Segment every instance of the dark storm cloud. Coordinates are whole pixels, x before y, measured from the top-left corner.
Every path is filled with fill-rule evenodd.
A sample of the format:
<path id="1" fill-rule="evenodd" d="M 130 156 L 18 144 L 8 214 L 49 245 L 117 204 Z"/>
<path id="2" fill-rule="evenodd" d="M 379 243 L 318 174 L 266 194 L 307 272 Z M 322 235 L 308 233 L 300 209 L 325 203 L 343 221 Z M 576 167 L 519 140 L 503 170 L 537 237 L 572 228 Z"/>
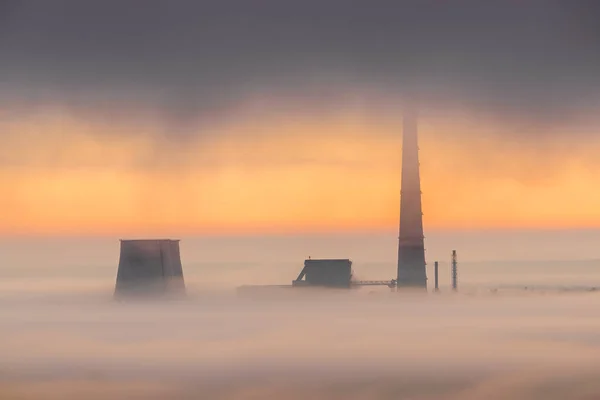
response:
<path id="1" fill-rule="evenodd" d="M 264 1 L 108 0 L 96 1 L 74 0 L 18 1 L 0 0 L 0 81 L 3 105 L 32 104 L 60 101 L 73 107 L 111 115 L 122 113 L 122 103 L 160 111 L 174 122 L 194 119 L 198 114 L 213 115 L 256 93 L 282 93 L 308 103 L 339 87 L 369 86 L 395 93 L 417 86 L 431 101 L 447 101 L 501 114 L 540 117 L 562 117 L 595 103 L 599 94 L 600 11 L 594 0 L 466 1 L 416 0 L 412 1 L 384 0 L 358 1 L 342 0 Z"/>

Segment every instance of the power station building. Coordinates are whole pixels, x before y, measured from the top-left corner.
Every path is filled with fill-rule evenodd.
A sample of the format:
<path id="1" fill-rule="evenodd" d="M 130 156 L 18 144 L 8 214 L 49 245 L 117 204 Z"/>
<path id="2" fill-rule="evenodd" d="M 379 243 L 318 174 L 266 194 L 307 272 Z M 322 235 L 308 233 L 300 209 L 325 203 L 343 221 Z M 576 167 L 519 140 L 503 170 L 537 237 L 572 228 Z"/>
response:
<path id="1" fill-rule="evenodd" d="M 118 299 L 129 297 L 151 297 L 176 296 L 185 294 L 185 286 L 180 256 L 179 241 L 168 239 L 164 240 L 120 240 L 120 255 L 114 296 Z"/>
<path id="2" fill-rule="evenodd" d="M 304 261 L 304 266 L 296 280 L 292 282 L 293 286 L 317 286 L 345 288 L 349 288 L 352 283 L 352 262 L 348 259 L 308 259 Z"/>

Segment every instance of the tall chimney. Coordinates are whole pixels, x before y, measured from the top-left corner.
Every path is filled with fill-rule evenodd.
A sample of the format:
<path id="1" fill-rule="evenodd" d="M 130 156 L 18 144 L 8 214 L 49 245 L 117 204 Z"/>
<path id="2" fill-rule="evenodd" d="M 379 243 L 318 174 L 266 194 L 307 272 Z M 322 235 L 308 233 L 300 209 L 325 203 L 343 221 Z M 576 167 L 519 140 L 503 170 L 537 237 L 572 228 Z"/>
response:
<path id="1" fill-rule="evenodd" d="M 423 229 L 421 195 L 418 149 L 417 112 L 413 104 L 406 104 L 403 119 L 403 136 L 402 159 L 400 217 L 397 273 L 397 287 L 427 288 L 427 284 Z"/>

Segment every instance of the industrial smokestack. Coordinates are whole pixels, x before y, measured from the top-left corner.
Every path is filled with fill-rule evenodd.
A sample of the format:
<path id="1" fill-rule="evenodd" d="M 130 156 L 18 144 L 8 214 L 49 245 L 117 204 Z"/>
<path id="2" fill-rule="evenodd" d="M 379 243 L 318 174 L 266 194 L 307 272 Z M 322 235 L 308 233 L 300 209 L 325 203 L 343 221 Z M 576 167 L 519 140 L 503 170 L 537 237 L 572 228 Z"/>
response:
<path id="1" fill-rule="evenodd" d="M 435 287 L 435 292 L 437 292 L 439 291 L 439 287 L 438 282 L 439 284 L 438 277 L 438 261 L 435 261 L 434 265 L 434 269 Z"/>
<path id="2" fill-rule="evenodd" d="M 451 265 L 452 265 L 451 269 L 452 279 L 452 289 L 457 292 L 457 255 L 456 250 L 452 250 L 452 261 Z"/>
<path id="3" fill-rule="evenodd" d="M 417 111 L 413 102 L 405 105 L 403 120 L 403 136 L 402 159 L 400 216 L 397 273 L 397 287 L 427 288 L 427 284 L 422 213 L 420 176 L 418 150 L 417 117 Z"/>
<path id="4" fill-rule="evenodd" d="M 120 256 L 114 297 L 118 299 L 129 297 L 151 297 L 180 296 L 185 294 L 185 288 L 178 240 L 121 240 Z"/>

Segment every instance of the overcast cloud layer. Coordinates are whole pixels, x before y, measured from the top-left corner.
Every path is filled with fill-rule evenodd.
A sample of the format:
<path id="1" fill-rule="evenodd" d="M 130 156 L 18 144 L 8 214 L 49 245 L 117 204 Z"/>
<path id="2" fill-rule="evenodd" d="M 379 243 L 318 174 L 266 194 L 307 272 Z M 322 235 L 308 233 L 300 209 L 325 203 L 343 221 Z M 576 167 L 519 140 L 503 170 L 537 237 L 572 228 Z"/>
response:
<path id="1" fill-rule="evenodd" d="M 578 0 L 486 1 L 338 1 L 156 1 L 83 1 L 67 0 L 29 1 L 4 0 L 0 2 L 1 101 L 6 109 L 28 109 L 35 104 L 60 104 L 101 115 L 131 114 L 136 110 L 157 110 L 167 118 L 180 122 L 202 116 L 215 116 L 248 99 L 263 95 L 282 96 L 300 103 L 332 106 L 349 92 L 363 94 L 365 88 L 375 89 L 381 95 L 395 96 L 417 86 L 431 104 L 457 104 L 504 116 L 521 116 L 543 120 L 590 112 L 600 96 L 600 34 L 596 23 L 600 16 L 600 6 L 593 1 Z"/>

